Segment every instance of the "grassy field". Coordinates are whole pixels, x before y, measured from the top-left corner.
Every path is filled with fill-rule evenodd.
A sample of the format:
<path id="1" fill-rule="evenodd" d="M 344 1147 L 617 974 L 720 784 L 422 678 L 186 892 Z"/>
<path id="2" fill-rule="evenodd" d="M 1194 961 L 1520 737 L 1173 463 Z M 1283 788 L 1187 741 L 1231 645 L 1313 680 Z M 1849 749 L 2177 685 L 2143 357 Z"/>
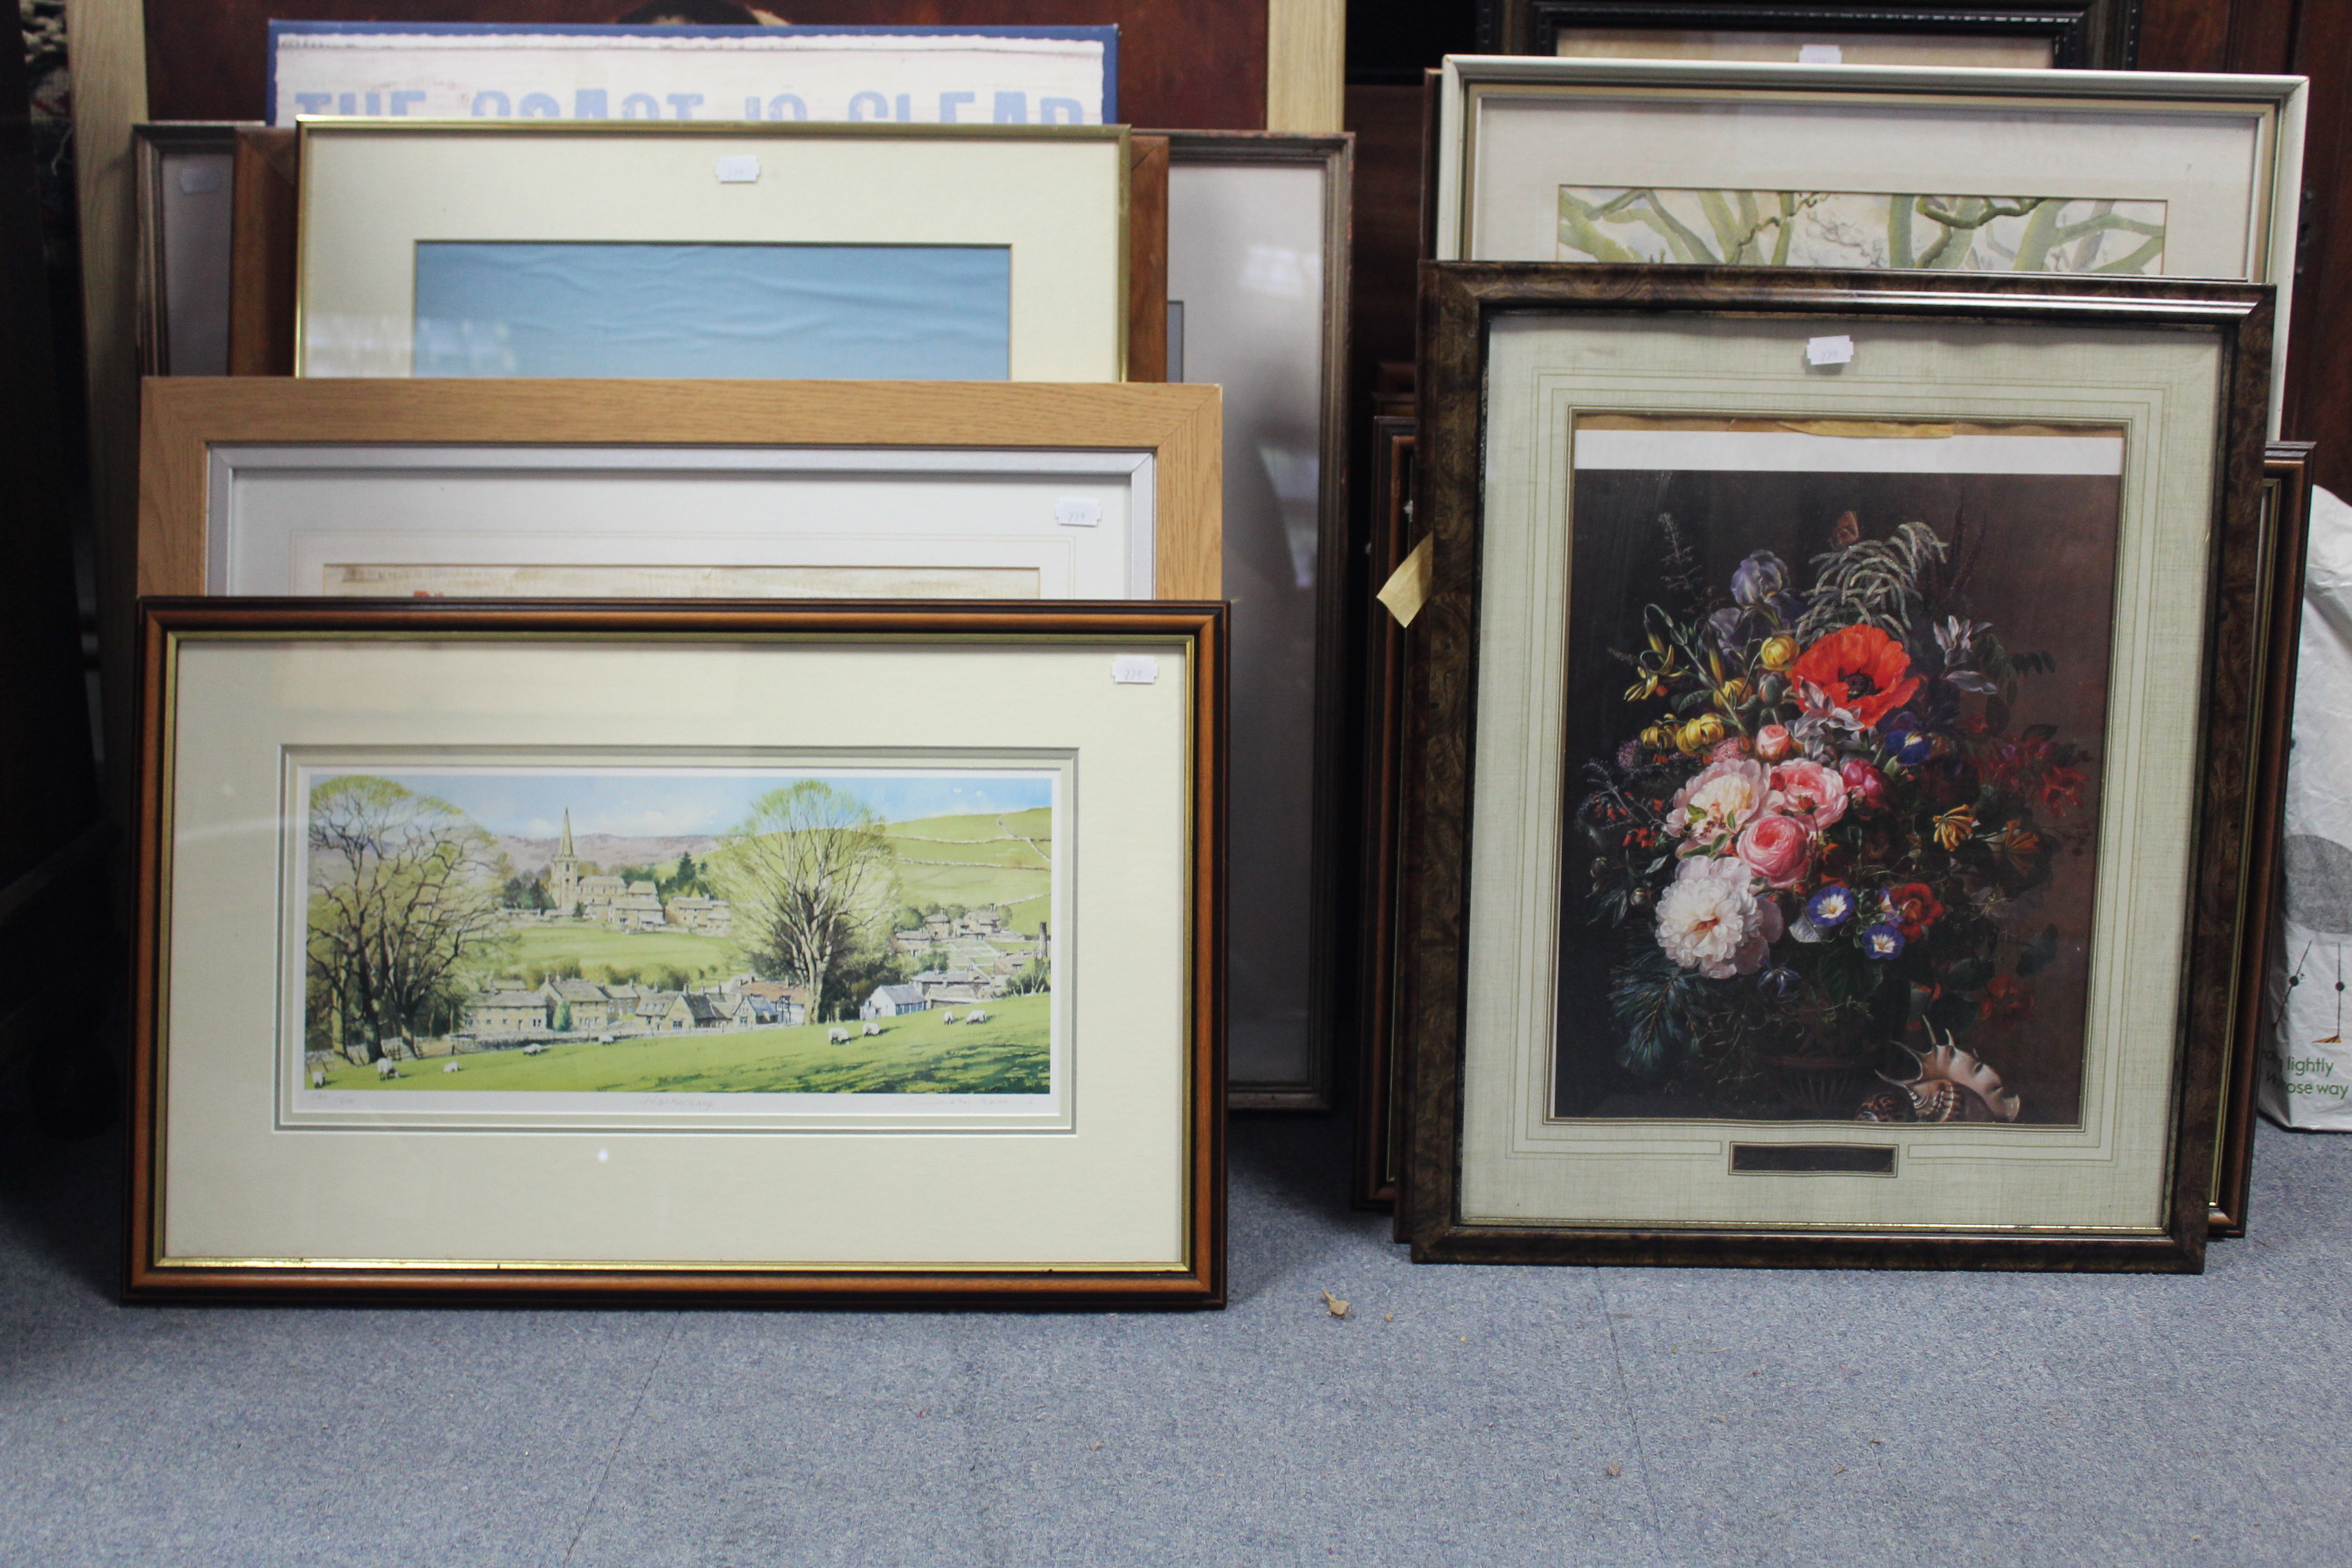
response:
<path id="1" fill-rule="evenodd" d="M 887 830 L 902 887 L 902 901 L 911 905 L 1013 905 L 1009 918 L 1016 929 L 1034 934 L 1048 912 L 1050 867 L 1024 837 L 1050 847 L 1050 809 L 1039 808 L 1003 816 L 972 815 L 929 818 L 893 824 Z"/>
<path id="2" fill-rule="evenodd" d="M 989 1005 L 986 1024 L 945 1026 L 938 1010 L 883 1021 L 886 1033 L 871 1039 L 858 1035 L 858 1024 L 619 1039 L 613 1043 L 565 1042 L 530 1057 L 518 1048 L 465 1055 L 457 1073 L 445 1073 L 441 1058 L 402 1063 L 398 1080 L 378 1080 L 373 1069 L 340 1062 L 329 1069 L 329 1089 L 679 1092 L 1034 1094 L 1049 1089 L 1048 995 L 1037 994 Z M 828 1028 L 848 1027 L 853 1037 L 845 1045 L 828 1042 Z"/>
<path id="3" fill-rule="evenodd" d="M 681 931 L 622 932 L 583 921 L 519 926 L 511 952 L 487 979 L 516 974 L 535 984 L 546 971 L 576 958 L 586 979 L 615 982 L 641 978 L 651 984 L 664 968 L 675 969 L 692 978 L 721 979 L 742 971 L 744 963 L 731 940 Z"/>

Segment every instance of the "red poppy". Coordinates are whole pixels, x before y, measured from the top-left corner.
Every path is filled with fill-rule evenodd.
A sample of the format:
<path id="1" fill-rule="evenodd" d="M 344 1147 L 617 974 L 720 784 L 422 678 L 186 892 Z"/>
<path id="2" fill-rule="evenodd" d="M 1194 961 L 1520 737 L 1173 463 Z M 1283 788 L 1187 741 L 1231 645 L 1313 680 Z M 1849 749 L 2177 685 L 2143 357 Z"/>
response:
<path id="1" fill-rule="evenodd" d="M 1910 673 L 1907 656 L 1901 644 L 1875 626 L 1854 625 L 1833 632 L 1815 642 L 1800 656 L 1789 671 L 1793 680 L 1816 684 L 1834 706 L 1852 711 L 1865 728 L 1874 728 L 1917 690 L 1922 680 Z"/>
<path id="2" fill-rule="evenodd" d="M 1906 942 L 1919 941 L 1927 927 L 1941 917 L 1946 910 L 1927 885 L 1915 882 L 1888 889 L 1885 894 L 1888 918 L 1897 922 Z"/>
<path id="3" fill-rule="evenodd" d="M 1992 977 L 1979 1004 L 1980 1018 L 2000 1026 L 2012 1026 L 2031 1014 L 2034 1002 L 2031 986 L 2003 973 Z"/>

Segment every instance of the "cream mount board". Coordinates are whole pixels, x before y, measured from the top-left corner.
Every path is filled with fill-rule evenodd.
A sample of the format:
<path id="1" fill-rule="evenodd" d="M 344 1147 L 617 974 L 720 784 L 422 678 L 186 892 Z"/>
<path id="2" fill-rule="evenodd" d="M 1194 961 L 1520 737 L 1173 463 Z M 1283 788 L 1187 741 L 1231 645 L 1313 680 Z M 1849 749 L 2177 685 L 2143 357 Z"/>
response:
<path id="1" fill-rule="evenodd" d="M 413 368 L 417 249 L 420 242 L 1005 247 L 1011 251 L 1009 380 L 1107 383 L 1124 376 L 1129 156 L 1125 127 L 791 125 L 723 125 L 689 122 L 430 122 L 304 120 L 296 363 L 298 375 L 407 376 Z"/>

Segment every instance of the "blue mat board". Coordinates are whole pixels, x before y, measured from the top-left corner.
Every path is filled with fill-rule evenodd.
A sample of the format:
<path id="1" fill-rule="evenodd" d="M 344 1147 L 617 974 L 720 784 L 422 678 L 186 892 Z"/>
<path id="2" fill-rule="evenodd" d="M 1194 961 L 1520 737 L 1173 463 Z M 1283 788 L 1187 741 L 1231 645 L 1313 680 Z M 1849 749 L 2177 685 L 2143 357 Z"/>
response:
<path id="1" fill-rule="evenodd" d="M 1005 380 L 1010 374 L 1010 247 L 997 246 L 430 242 L 416 247 L 413 374 L 418 376 L 567 376 Z"/>

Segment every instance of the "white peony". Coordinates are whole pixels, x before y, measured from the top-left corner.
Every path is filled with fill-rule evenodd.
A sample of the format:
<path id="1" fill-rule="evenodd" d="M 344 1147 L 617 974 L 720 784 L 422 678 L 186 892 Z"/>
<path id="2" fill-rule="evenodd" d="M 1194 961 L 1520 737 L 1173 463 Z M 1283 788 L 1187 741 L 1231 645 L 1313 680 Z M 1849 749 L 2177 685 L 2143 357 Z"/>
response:
<path id="1" fill-rule="evenodd" d="M 1656 919 L 1659 945 L 1679 966 L 1696 969 L 1712 980 L 1756 973 L 1784 926 L 1775 901 L 1755 897 L 1752 870 L 1737 857 L 1685 859 L 1658 901 Z"/>

